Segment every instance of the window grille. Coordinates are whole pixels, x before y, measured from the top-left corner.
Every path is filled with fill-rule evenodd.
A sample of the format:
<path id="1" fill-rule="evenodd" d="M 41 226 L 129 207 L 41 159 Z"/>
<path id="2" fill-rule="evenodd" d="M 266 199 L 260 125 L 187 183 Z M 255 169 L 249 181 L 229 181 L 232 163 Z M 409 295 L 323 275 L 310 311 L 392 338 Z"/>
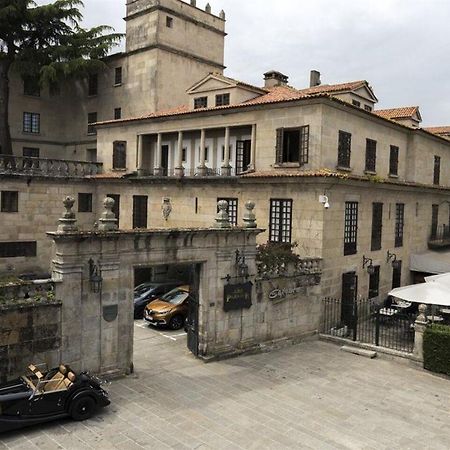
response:
<path id="1" fill-rule="evenodd" d="M 433 180 L 433 184 L 438 185 L 440 184 L 440 170 L 441 160 L 440 156 L 434 156 L 434 163 Z"/>
<path id="2" fill-rule="evenodd" d="M 148 196 L 133 196 L 133 229 L 140 228 L 147 228 L 148 206 Z"/>
<path id="3" fill-rule="evenodd" d="M 403 246 L 404 224 L 404 206 L 406 206 L 402 203 L 397 203 L 396 206 L 396 211 L 395 234 L 395 247 L 401 247 Z"/>
<path id="4" fill-rule="evenodd" d="M 1 191 L 1 212 L 6 212 L 10 213 L 14 212 L 18 212 L 18 191 Z"/>
<path id="5" fill-rule="evenodd" d="M 194 109 L 205 108 L 208 106 L 208 97 L 204 96 L 205 97 L 199 97 L 194 99 Z"/>
<path id="6" fill-rule="evenodd" d="M 122 109 L 120 108 L 115 108 L 114 111 L 114 119 L 117 120 L 121 119 L 122 117 Z"/>
<path id="7" fill-rule="evenodd" d="M 277 164 L 290 163 L 298 163 L 301 165 L 307 164 L 309 159 L 309 124 L 301 127 L 287 129 L 283 128 L 277 129 L 276 140 L 276 160 Z"/>
<path id="8" fill-rule="evenodd" d="M 271 242 L 280 242 L 289 243 L 291 242 L 292 226 L 292 209 L 293 201 L 290 199 L 270 199 L 269 238 Z"/>
<path id="9" fill-rule="evenodd" d="M 399 152 L 399 148 L 396 146 L 391 145 L 390 148 L 390 155 L 389 174 L 392 175 L 397 176 L 398 174 L 398 164 Z"/>
<path id="10" fill-rule="evenodd" d="M 345 168 L 350 168 L 351 152 L 351 142 L 352 134 L 341 130 L 339 131 L 338 154 L 338 166 Z"/>
<path id="11" fill-rule="evenodd" d="M 216 95 L 216 106 L 225 106 L 230 104 L 230 94 L 228 93 L 224 93 L 226 94 L 222 94 Z"/>
<path id="12" fill-rule="evenodd" d="M 90 193 L 79 193 L 78 196 L 78 212 L 82 213 L 87 212 L 92 212 L 92 194 Z"/>
<path id="13" fill-rule="evenodd" d="M 345 205 L 344 235 L 344 255 L 351 255 L 357 253 L 357 238 L 358 216 L 358 202 L 346 202 Z"/>
<path id="14" fill-rule="evenodd" d="M 372 225 L 371 248 L 372 251 L 380 250 L 382 246 L 382 230 L 383 208 L 383 203 L 373 203 L 372 208 Z"/>
<path id="15" fill-rule="evenodd" d="M 40 133 L 40 114 L 37 113 L 25 112 L 23 114 L 23 131 L 29 133 Z"/>
<path id="16" fill-rule="evenodd" d="M 228 206 L 227 211 L 229 217 L 229 221 L 232 226 L 237 226 L 238 224 L 238 199 L 236 198 L 217 198 L 217 202 L 224 200 L 228 202 Z M 219 209 L 216 211 L 219 212 Z"/>
<path id="17" fill-rule="evenodd" d="M 365 170 L 371 172 L 376 172 L 376 150 L 377 142 L 371 139 L 367 139 L 366 142 L 366 151 Z"/>
<path id="18" fill-rule="evenodd" d="M 117 141 L 113 143 L 113 169 L 125 169 L 126 167 L 126 142 L 124 141 Z"/>

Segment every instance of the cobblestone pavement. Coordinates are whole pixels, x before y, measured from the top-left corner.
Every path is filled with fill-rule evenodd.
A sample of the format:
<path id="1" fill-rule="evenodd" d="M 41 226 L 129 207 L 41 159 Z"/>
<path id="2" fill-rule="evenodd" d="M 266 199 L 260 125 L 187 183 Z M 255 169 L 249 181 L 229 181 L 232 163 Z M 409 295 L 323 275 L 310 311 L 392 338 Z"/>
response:
<path id="1" fill-rule="evenodd" d="M 135 375 L 113 382 L 109 388 L 113 404 L 88 421 L 79 423 L 68 420 L 2 435 L 0 439 L 0 449 L 142 449 L 188 448 L 207 449 L 270 449 L 291 448 L 332 449 L 448 449 L 450 445 L 450 382 L 406 364 L 384 359 L 371 360 L 339 351 L 339 347 L 325 342 L 313 341 L 272 352 L 208 364 L 195 360 L 186 350 L 186 338 L 183 333 L 152 329 L 135 322 Z"/>

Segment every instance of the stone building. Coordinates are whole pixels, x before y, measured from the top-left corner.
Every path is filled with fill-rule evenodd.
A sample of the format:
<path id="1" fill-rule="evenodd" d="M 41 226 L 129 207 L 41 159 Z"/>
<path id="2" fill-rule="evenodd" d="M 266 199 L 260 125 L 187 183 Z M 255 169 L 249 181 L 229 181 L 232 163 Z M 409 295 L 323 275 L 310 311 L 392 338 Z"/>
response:
<path id="1" fill-rule="evenodd" d="M 383 298 L 393 285 L 407 284 L 427 268 L 427 263 L 438 256 L 427 250 L 450 246 L 449 220 L 450 192 L 450 142 L 444 132 L 420 128 L 421 117 L 418 107 L 376 110 L 377 97 L 368 82 L 364 80 L 339 84 L 321 84 L 319 72 L 312 71 L 309 88 L 296 89 L 288 85 L 288 77 L 276 71 L 266 72 L 264 87 L 253 86 L 223 75 L 223 19 L 176 0 L 157 2 L 141 1 L 128 3 L 127 52 L 126 73 L 149 73 L 147 51 L 161 58 L 161 75 L 166 63 L 175 83 L 178 75 L 169 64 L 180 64 L 182 81 L 178 95 L 169 81 L 151 83 L 156 96 L 142 94 L 140 81 L 121 86 L 129 90 L 126 114 L 114 120 L 106 111 L 112 112 L 114 96 L 98 96 L 103 113 L 98 115 L 92 145 L 96 142 L 97 164 L 67 162 L 59 165 L 27 157 L 21 165 L 0 157 L 2 201 L 0 240 L 0 272 L 46 270 L 51 252 L 44 232 L 54 229 L 61 212 L 60 201 L 67 194 L 76 196 L 79 225 L 88 231 L 98 218 L 104 196 L 116 199 L 115 211 L 121 229 L 210 226 L 215 214 L 218 199 L 227 199 L 232 225 L 241 224 L 243 204 L 250 199 L 256 202 L 258 225 L 267 230 L 258 236 L 258 242 L 275 241 L 298 243 L 297 251 L 304 257 L 323 258 L 322 295 L 376 297 Z M 205 22 L 187 21 L 186 29 L 198 27 L 220 43 L 197 37 L 206 47 L 184 48 L 172 53 L 166 48 L 179 20 L 184 20 L 186 11 Z M 155 35 L 142 31 L 156 21 L 160 25 Z M 193 50 L 203 52 L 200 59 L 186 57 Z M 162 204 L 171 204 L 170 214 L 161 214 Z M 412 264 L 418 254 L 422 259 L 422 267 Z M 85 113 L 87 101 L 82 94 L 80 102 Z M 20 144 L 16 134 L 16 150 L 20 155 Z M 160 43 L 154 48 L 150 36 Z M 189 40 L 180 36 L 182 45 Z"/>

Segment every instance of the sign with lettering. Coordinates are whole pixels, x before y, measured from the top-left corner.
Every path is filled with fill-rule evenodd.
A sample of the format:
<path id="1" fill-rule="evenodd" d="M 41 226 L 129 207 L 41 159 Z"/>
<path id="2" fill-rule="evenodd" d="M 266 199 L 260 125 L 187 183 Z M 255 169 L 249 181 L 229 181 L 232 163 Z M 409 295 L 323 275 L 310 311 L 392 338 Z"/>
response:
<path id="1" fill-rule="evenodd" d="M 289 288 L 277 288 L 270 291 L 268 296 L 270 300 L 275 300 L 285 298 L 285 297 L 297 294 L 305 294 L 305 289 L 304 285 L 299 287 Z"/>
<path id="2" fill-rule="evenodd" d="M 235 284 L 229 284 L 224 286 L 224 311 L 238 310 L 243 309 L 249 309 L 252 305 L 252 300 L 251 302 L 253 282 L 245 282 L 247 283 Z"/>

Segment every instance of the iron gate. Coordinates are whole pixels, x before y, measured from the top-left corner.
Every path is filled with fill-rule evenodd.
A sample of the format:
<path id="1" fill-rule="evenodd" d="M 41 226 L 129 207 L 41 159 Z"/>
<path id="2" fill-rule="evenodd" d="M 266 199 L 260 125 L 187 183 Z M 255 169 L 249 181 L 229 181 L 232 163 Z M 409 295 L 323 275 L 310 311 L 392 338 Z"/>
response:
<path id="1" fill-rule="evenodd" d="M 187 330 L 187 345 L 189 350 L 197 357 L 199 353 L 199 340 L 198 336 L 199 320 L 199 279 L 200 265 L 193 265 L 191 271 L 190 282 L 191 288 L 191 293 L 188 306 L 188 314 L 186 326 Z"/>
<path id="2" fill-rule="evenodd" d="M 322 334 L 340 337 L 408 353 L 412 353 L 414 348 L 414 324 L 417 314 L 413 306 L 405 311 L 394 305 L 387 307 L 372 299 L 354 300 L 350 302 L 326 297 L 323 301 L 321 329 Z"/>

